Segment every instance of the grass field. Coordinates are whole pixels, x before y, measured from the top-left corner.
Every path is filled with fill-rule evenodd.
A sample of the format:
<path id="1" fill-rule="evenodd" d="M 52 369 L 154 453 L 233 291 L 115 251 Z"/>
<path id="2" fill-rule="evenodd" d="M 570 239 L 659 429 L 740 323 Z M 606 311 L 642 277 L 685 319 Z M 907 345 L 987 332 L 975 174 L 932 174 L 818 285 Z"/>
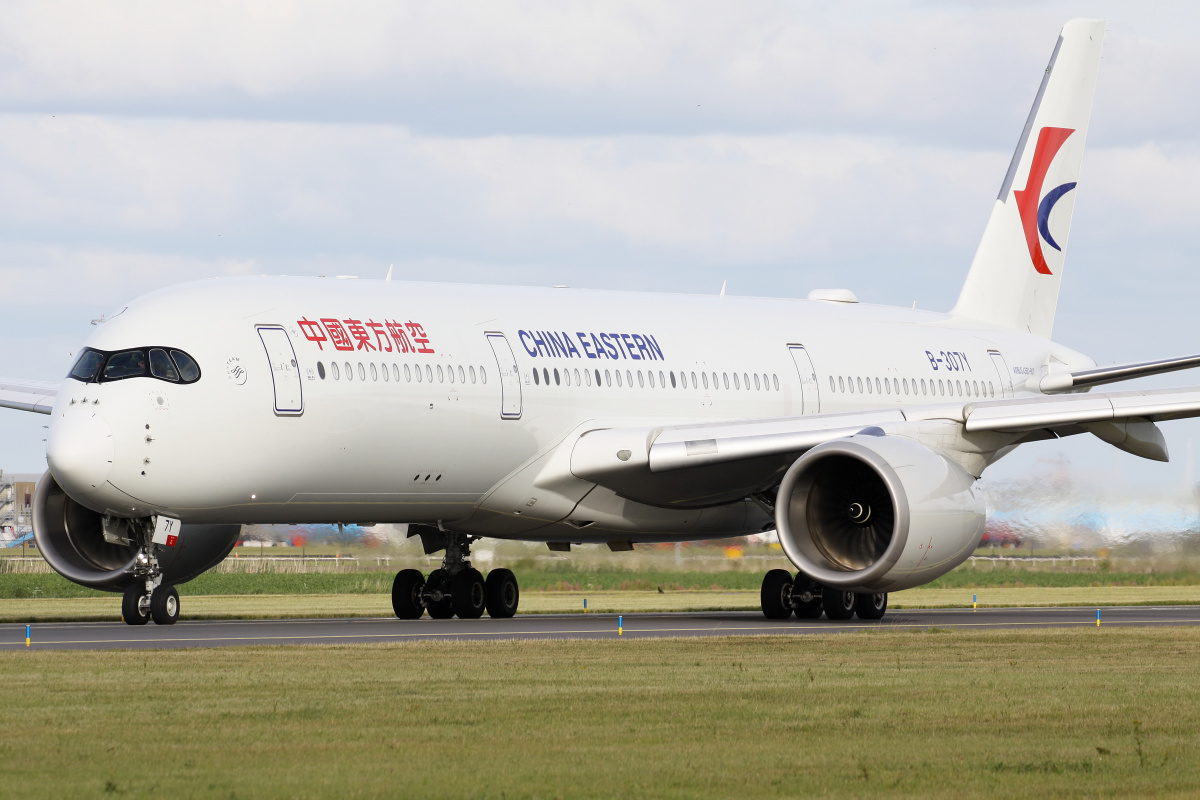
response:
<path id="1" fill-rule="evenodd" d="M 226 648 L 164 651 L 1 652 L 0 677 L 6 684 L 6 735 L 0 741 L 0 797 L 729 797 L 1194 796 L 1200 783 L 1200 631 L 1189 627 L 1060 631 L 891 633 L 710 639 L 452 643 L 325 647 Z"/>
<path id="2" fill-rule="evenodd" d="M 978 590 L 920 588 L 892 594 L 889 599 L 891 609 L 971 607 L 973 593 L 979 597 L 980 607 L 1029 606 L 1200 605 L 1200 586 L 1037 587 Z M 389 594 L 349 594 L 217 595 L 184 596 L 181 601 L 182 619 L 204 619 L 386 616 L 392 614 Z M 588 599 L 589 611 L 623 613 L 672 611 L 759 610 L 759 590 L 720 591 L 658 591 L 526 592 L 521 595 L 520 613 L 582 613 L 584 596 Z M 0 622 L 40 622 L 120 619 L 120 598 L 112 594 L 99 597 L 0 599 Z"/>
<path id="3" fill-rule="evenodd" d="M 709 571 L 544 569 L 530 568 L 517 571 L 523 592 L 644 591 L 702 591 L 759 590 L 763 571 Z M 960 567 L 926 586 L 930 589 L 987 589 L 1133 587 L 1200 587 L 1200 571 L 1094 572 L 1042 571 L 1005 568 L 987 569 Z M 181 595 L 382 594 L 390 592 L 394 571 L 349 571 L 341 572 L 307 573 L 207 573 L 179 587 Z M 53 573 L 0 573 L 0 599 L 102 597 L 108 594 L 81 587 Z"/>

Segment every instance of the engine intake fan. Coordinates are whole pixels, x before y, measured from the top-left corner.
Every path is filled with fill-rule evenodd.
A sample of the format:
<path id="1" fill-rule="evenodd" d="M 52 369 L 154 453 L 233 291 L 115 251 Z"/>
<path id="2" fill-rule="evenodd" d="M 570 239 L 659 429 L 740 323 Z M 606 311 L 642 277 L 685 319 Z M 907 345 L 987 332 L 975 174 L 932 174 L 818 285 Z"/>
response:
<path id="1" fill-rule="evenodd" d="M 909 438 L 859 435 L 818 445 L 795 462 L 783 476 L 775 508 L 778 536 L 786 555 L 799 570 L 825 586 L 862 592 L 893 591 L 925 583 L 952 569 L 968 557 L 983 533 L 984 501 L 974 477 L 946 457 Z"/>

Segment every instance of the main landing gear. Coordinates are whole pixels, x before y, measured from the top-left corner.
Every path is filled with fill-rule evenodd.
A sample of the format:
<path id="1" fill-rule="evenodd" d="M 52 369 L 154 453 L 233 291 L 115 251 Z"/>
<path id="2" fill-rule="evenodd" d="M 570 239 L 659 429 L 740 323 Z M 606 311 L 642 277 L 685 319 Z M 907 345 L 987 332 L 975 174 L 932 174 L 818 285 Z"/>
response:
<path id="1" fill-rule="evenodd" d="M 787 619 L 794 613 L 799 619 L 819 619 L 823 613 L 829 620 L 851 620 L 855 615 L 864 620 L 877 620 L 882 618 L 887 610 L 888 593 L 860 593 L 824 587 L 800 573 L 793 578 L 789 573 L 781 569 L 768 571 L 763 580 L 760 597 L 763 614 L 769 619 Z"/>
<path id="2" fill-rule="evenodd" d="M 392 603 L 396 616 L 401 619 L 418 619 L 427 611 L 433 619 L 447 619 L 457 615 L 460 619 L 478 619 L 486 611 L 492 618 L 508 618 L 515 615 L 519 602 L 519 586 L 513 573 L 507 569 L 493 569 L 485 577 L 468 561 L 470 540 L 465 534 L 446 533 L 445 554 L 441 568 L 435 570 L 426 578 L 416 569 L 406 569 L 398 572 L 393 582 Z"/>

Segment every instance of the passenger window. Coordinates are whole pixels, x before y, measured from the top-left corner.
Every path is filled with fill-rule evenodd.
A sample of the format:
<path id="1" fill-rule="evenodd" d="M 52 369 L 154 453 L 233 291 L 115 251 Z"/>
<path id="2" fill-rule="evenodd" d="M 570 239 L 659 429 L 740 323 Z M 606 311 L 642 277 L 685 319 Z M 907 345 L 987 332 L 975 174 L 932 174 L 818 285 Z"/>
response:
<path id="1" fill-rule="evenodd" d="M 649 379 L 650 388 L 656 388 L 655 378 L 654 373 L 651 369 L 647 373 L 648 381 Z"/>
<path id="2" fill-rule="evenodd" d="M 858 392 L 861 394 L 863 391 L 862 379 L 861 378 L 857 378 L 857 384 Z"/>
<path id="3" fill-rule="evenodd" d="M 150 350 L 149 355 L 151 376 L 167 381 L 176 382 L 180 379 L 174 364 L 163 349 L 155 348 Z"/>
<path id="4" fill-rule="evenodd" d="M 567 387 L 571 385 L 571 373 L 570 369 L 563 369 L 563 375 L 564 383 Z"/>
<path id="5" fill-rule="evenodd" d="M 631 388 L 633 388 L 633 380 L 631 371 L 626 370 L 626 377 L 627 385 Z"/>
<path id="6" fill-rule="evenodd" d="M 592 372 L 584 368 L 583 373 L 583 377 L 584 375 L 586 385 L 590 387 L 592 384 Z"/>
<path id="7" fill-rule="evenodd" d="M 740 390 L 741 388 L 739 377 L 735 372 L 733 375 L 733 384 L 735 390 Z M 830 388 L 832 392 L 835 388 L 833 378 L 834 377 L 830 376 Z"/>
<path id="8" fill-rule="evenodd" d="M 403 370 L 404 368 L 405 382 L 411 382 L 412 378 L 410 367 L 408 364 L 405 364 Z"/>
<path id="9" fill-rule="evenodd" d="M 485 368 L 481 366 L 479 370 L 480 381 L 482 384 L 486 384 L 487 380 Z"/>
<path id="10" fill-rule="evenodd" d="M 459 382 L 465 384 L 466 381 L 465 374 L 463 367 L 460 364 L 457 368 L 459 378 Z"/>
<path id="11" fill-rule="evenodd" d="M 550 381 L 548 368 L 543 368 L 542 372 L 542 376 L 545 383 L 548 387 Z"/>
<path id="12" fill-rule="evenodd" d="M 477 378 L 474 366 L 469 366 L 469 374 L 471 383 L 475 385 Z"/>
<path id="13" fill-rule="evenodd" d="M 391 366 L 392 375 L 395 382 L 399 383 L 400 377 L 399 369 L 397 364 L 393 363 Z"/>
<path id="14" fill-rule="evenodd" d="M 876 393 L 882 393 L 880 379 L 876 376 L 875 383 Z"/>
<path id="15" fill-rule="evenodd" d="M 874 392 L 872 385 L 871 379 L 869 376 L 866 380 L 866 389 L 868 394 L 873 394 Z"/>
<path id="16" fill-rule="evenodd" d="M 554 375 L 555 385 L 561 385 L 560 375 L 558 367 L 554 371 Z"/>
<path id="17" fill-rule="evenodd" d="M 575 385 L 579 386 L 582 385 L 581 380 L 580 372 L 578 369 L 574 369 L 574 375 Z M 586 373 L 586 370 L 583 371 Z"/>
<path id="18" fill-rule="evenodd" d="M 453 366 L 447 366 L 446 370 L 448 382 L 452 384 L 455 383 L 455 371 Z"/>
<path id="19" fill-rule="evenodd" d="M 322 362 L 317 362 L 317 369 L 319 377 L 323 380 L 326 379 L 326 371 Z"/>
<path id="20" fill-rule="evenodd" d="M 616 381 L 618 388 L 623 386 L 622 378 L 620 370 L 616 370 Z"/>
<path id="21" fill-rule="evenodd" d="M 760 379 L 759 375 L 756 373 L 754 377 L 755 390 L 761 390 Z"/>
<path id="22" fill-rule="evenodd" d="M 598 388 L 601 386 L 601 376 L 600 372 L 598 368 L 594 369 L 595 380 L 595 384 Z"/>
<path id="23" fill-rule="evenodd" d="M 380 364 L 380 372 L 381 370 L 383 380 L 386 382 L 390 380 L 390 372 L 387 364 Z"/>
<path id="24" fill-rule="evenodd" d="M 643 372 L 640 369 L 637 374 L 639 388 L 644 388 Z"/>
<path id="25" fill-rule="evenodd" d="M 373 381 L 378 381 L 378 372 L 376 367 L 374 363 L 370 363 L 370 369 L 371 377 Z"/>
<path id="26" fill-rule="evenodd" d="M 693 371 L 691 374 L 691 385 L 693 389 L 698 388 L 699 385 L 696 372 Z"/>
<path id="27" fill-rule="evenodd" d="M 707 390 L 709 388 L 709 384 L 708 375 L 705 373 L 700 373 L 703 381 L 703 388 Z"/>
<path id="28" fill-rule="evenodd" d="M 836 388 L 834 378 L 831 374 L 829 377 L 830 391 L 836 391 Z M 735 385 L 737 377 L 735 372 Z"/>
<path id="29" fill-rule="evenodd" d="M 532 373 L 535 385 L 540 385 L 541 382 L 540 378 L 540 374 L 538 370 L 534 369 Z"/>
<path id="30" fill-rule="evenodd" d="M 676 377 L 674 372 L 670 371 L 669 373 L 671 385 L 672 388 L 677 388 Z"/>
<path id="31" fill-rule="evenodd" d="M 843 393 L 845 392 L 844 380 L 840 375 L 837 380 L 838 380 L 839 391 Z"/>
<path id="32" fill-rule="evenodd" d="M 345 374 L 348 381 L 353 381 L 353 370 L 352 365 L 348 362 L 344 362 L 344 368 Z"/>
<path id="33" fill-rule="evenodd" d="M 357 365 L 358 373 L 358 377 L 360 381 L 365 381 L 366 377 L 366 371 L 361 361 Z"/>
<path id="34" fill-rule="evenodd" d="M 606 369 L 604 374 L 605 380 L 605 384 L 607 387 L 611 387 L 612 383 L 610 370 Z"/>
<path id="35" fill-rule="evenodd" d="M 334 380 L 340 380 L 340 373 L 339 368 L 336 362 L 331 362 L 330 366 L 332 375 Z"/>

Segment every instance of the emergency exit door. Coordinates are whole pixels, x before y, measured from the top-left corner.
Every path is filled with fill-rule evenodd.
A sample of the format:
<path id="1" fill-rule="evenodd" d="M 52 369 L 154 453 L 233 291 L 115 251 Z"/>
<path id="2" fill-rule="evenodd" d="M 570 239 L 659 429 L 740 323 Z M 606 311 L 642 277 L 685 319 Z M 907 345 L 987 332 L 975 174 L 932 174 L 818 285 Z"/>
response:
<path id="1" fill-rule="evenodd" d="M 495 356 L 499 370 L 502 399 L 501 415 L 503 419 L 519 419 L 522 414 L 522 393 L 518 368 L 514 354 L 505 336 L 501 333 L 487 333 L 486 336 Z"/>
<path id="2" fill-rule="evenodd" d="M 274 410 L 277 415 L 291 416 L 303 414 L 302 386 L 297 360 L 286 329 L 276 326 L 264 326 L 257 329 L 269 360 L 274 394 Z"/>
<path id="3" fill-rule="evenodd" d="M 1000 383 L 999 387 L 1002 397 L 1007 398 L 1013 397 L 1014 393 L 1013 380 L 1006 361 L 1001 353 L 997 351 L 989 351 L 989 355 L 998 374 Z"/>
<path id="4" fill-rule="evenodd" d="M 801 345 L 789 345 L 789 349 L 793 359 L 801 385 L 802 407 L 801 414 L 807 414 L 820 413 L 819 385 L 814 368 L 806 348 Z"/>

